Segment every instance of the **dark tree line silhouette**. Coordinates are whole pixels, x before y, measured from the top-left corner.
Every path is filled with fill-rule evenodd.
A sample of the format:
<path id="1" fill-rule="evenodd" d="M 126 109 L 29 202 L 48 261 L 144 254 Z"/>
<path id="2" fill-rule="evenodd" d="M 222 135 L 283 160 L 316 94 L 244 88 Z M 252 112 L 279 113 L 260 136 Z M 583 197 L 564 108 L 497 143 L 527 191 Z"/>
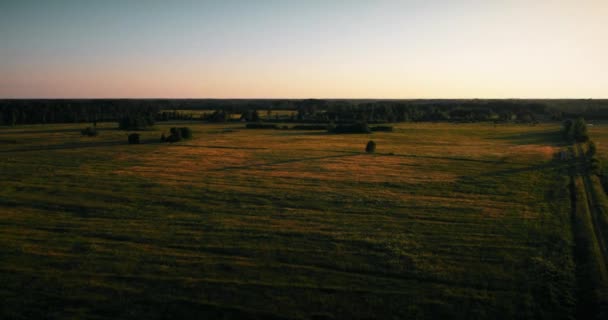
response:
<path id="1" fill-rule="evenodd" d="M 103 100 L 0 100 L 0 123 L 7 125 L 30 124 L 59 123 L 95 122 L 102 121 L 116 121 L 127 118 L 154 119 L 164 103 L 160 103 L 154 100 Z"/>
<path id="2" fill-rule="evenodd" d="M 503 122 L 511 121 L 522 122 L 534 122 L 544 120 L 560 120 L 582 116 L 589 120 L 608 119 L 608 100 L 414 100 L 358 100 L 336 99 L 327 100 L 313 99 L 296 100 L 248 99 L 112 99 L 78 100 L 0 100 L 0 123 L 7 125 L 43 123 L 118 121 L 128 118 L 142 121 L 195 120 L 214 122 L 237 121 L 296 122 L 337 123 L 384 123 L 410 121 L 443 121 L 466 122 L 488 121 Z M 203 110 L 210 111 L 196 117 L 177 110 Z M 273 110 L 292 110 L 287 114 L 271 116 Z"/>

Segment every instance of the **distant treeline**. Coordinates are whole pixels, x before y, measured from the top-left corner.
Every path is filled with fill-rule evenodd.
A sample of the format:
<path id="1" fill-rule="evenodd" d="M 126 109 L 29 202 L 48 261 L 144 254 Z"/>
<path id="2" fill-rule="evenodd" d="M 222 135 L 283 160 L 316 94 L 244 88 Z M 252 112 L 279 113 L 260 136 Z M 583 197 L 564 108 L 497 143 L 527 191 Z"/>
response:
<path id="1" fill-rule="evenodd" d="M 9 124 L 109 121 L 116 121 L 127 116 L 152 117 L 159 121 L 168 120 L 198 120 L 216 122 L 241 120 L 247 121 L 339 123 L 365 122 L 374 123 L 413 121 L 445 121 L 468 122 L 486 121 L 505 122 L 509 121 L 528 122 L 559 120 L 581 116 L 588 120 L 608 119 L 608 100 L 415 100 L 357 100 L 335 99 L 324 100 L 318 99 L 289 100 L 253 99 L 228 99 L 224 100 L 206 99 L 95 99 L 91 100 L 0 100 L 1 119 L 3 124 Z M 204 114 L 189 114 L 183 110 L 205 110 Z M 290 110 L 293 112 L 279 114 L 272 111 Z"/>
<path id="2" fill-rule="evenodd" d="M 60 123 L 118 121 L 127 117 L 135 118 L 154 119 L 166 102 L 161 100 L 96 99 L 90 100 L 71 100 L 0 100 L 0 123 L 6 125 L 29 124 Z"/>

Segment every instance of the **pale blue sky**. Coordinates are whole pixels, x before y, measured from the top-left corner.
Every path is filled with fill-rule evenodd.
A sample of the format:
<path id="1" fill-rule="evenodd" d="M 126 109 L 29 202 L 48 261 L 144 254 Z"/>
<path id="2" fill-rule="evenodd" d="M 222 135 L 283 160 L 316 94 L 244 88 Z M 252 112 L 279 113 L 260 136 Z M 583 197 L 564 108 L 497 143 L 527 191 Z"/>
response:
<path id="1" fill-rule="evenodd" d="M 0 98 L 29 97 L 153 97 L 272 98 L 531 98 L 608 98 L 608 1 L 589 0 L 419 1 L 136 1 L 1 0 L 0 5 Z"/>

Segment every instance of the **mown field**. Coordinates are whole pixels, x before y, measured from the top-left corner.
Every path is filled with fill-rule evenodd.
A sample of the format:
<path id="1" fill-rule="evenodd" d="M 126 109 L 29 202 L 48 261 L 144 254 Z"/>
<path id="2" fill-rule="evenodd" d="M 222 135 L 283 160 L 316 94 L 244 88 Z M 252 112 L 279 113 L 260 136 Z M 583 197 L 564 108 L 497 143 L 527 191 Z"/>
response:
<path id="1" fill-rule="evenodd" d="M 172 144 L 160 144 L 159 137 L 172 124 L 158 125 L 152 130 L 141 132 L 143 145 L 127 145 L 126 132 L 116 130 L 114 122 L 101 124 L 99 137 L 81 137 L 79 130 L 86 125 L 34 125 L 0 129 L 0 318 L 204 318 L 336 318 L 419 319 L 444 318 L 483 319 L 542 318 L 553 319 L 574 317 L 578 299 L 567 163 L 553 158 L 562 146 L 558 124 L 524 125 L 462 124 L 398 124 L 393 132 L 364 135 L 337 135 L 311 131 L 279 130 L 246 130 L 243 124 L 206 124 L 190 123 L 195 139 Z M 365 143 L 372 138 L 377 144 L 376 154 L 364 154 Z"/>

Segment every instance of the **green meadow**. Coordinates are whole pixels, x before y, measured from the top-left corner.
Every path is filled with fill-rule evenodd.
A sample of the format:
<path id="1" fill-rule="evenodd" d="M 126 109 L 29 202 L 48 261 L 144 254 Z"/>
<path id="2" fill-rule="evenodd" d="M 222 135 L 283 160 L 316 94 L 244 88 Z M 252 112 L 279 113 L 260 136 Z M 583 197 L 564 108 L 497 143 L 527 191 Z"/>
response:
<path id="1" fill-rule="evenodd" d="M 515 318 L 564 319 L 576 317 L 579 295 L 569 187 L 570 161 L 560 161 L 555 156 L 564 146 L 559 123 L 532 125 L 500 124 L 401 123 L 391 132 L 340 135 L 317 131 L 244 129 L 244 124 L 208 124 L 194 123 L 178 124 L 191 127 L 195 138 L 172 144 L 159 142 L 159 136 L 176 124 L 162 124 L 141 133 L 142 145 L 127 145 L 127 132 L 116 130 L 116 123 L 100 123 L 98 137 L 82 137 L 79 130 L 87 125 L 35 125 L 0 128 L 0 318 L 13 319 L 53 318 L 94 319 L 166 318 L 277 319 L 511 319 Z M 378 143 L 375 154 L 364 153 L 368 140 Z"/>

